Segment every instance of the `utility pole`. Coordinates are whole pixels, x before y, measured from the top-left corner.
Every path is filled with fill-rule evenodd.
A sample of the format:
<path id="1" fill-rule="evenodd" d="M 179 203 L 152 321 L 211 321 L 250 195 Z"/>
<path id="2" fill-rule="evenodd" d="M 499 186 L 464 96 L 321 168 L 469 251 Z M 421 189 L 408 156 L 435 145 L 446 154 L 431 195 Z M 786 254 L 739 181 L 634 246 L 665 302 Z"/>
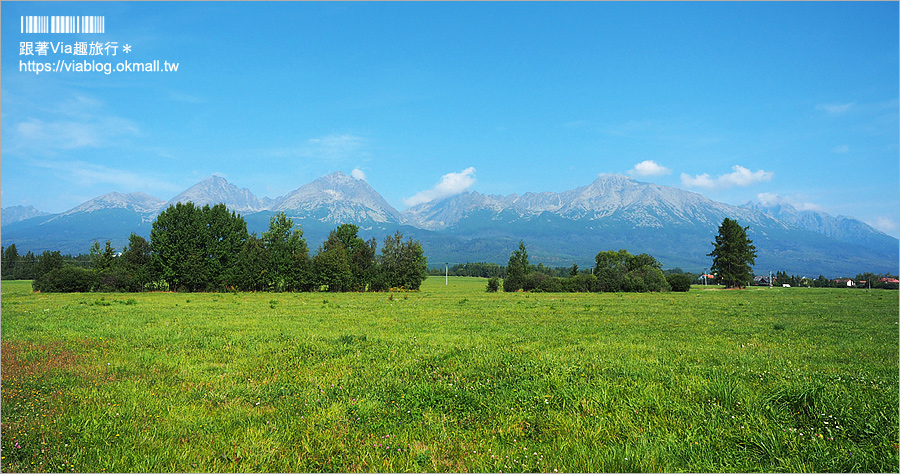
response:
<path id="1" fill-rule="evenodd" d="M 449 262 L 448 261 L 445 265 L 445 286 L 448 286 L 449 282 L 449 274 L 448 270 L 449 266 Z"/>

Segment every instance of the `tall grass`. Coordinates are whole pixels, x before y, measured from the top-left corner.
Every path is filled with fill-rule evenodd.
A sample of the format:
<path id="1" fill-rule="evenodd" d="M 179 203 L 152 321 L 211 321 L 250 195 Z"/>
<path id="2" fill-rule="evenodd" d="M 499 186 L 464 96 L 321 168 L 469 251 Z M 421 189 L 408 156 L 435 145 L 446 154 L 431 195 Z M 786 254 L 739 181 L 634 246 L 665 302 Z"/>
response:
<path id="1" fill-rule="evenodd" d="M 2 468 L 6 471 L 128 472 L 141 471 L 617 471 L 896 471 L 898 463 L 898 299 L 891 291 L 772 289 L 654 294 L 528 294 L 485 293 L 486 279 L 429 278 L 418 293 L 334 294 L 33 294 L 25 281 L 2 284 Z"/>

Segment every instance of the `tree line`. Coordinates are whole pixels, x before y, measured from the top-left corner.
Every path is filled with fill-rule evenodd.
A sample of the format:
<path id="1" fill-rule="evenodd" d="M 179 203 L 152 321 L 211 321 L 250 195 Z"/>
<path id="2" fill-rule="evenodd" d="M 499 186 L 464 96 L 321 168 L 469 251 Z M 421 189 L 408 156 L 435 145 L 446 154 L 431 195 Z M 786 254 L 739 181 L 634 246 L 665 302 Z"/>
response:
<path id="1" fill-rule="evenodd" d="M 469 262 L 462 264 L 456 264 L 446 267 L 433 267 L 428 270 L 430 276 L 455 276 L 489 278 L 497 277 L 500 278 L 506 278 L 506 267 L 496 263 L 480 262 Z M 567 277 L 574 273 L 572 272 L 589 274 L 592 272 L 592 268 L 581 269 L 575 264 L 571 267 L 558 266 L 554 267 L 548 266 L 541 263 L 535 265 L 529 264 L 530 271 L 544 274 L 548 276 L 557 277 Z"/>
<path id="2" fill-rule="evenodd" d="M 358 236 L 358 225 L 342 224 L 330 233 L 326 241 L 311 255 L 301 229 L 282 212 L 271 217 L 268 229 L 259 236 L 249 233 L 244 219 L 223 204 L 199 207 L 189 202 L 171 205 L 154 220 L 149 241 L 135 234 L 130 235 L 128 245 L 117 253 L 108 240 L 103 248 L 96 241 L 86 259 L 75 259 L 48 251 L 37 257 L 30 253 L 20 258 L 13 245 L 3 251 L 3 278 L 33 279 L 34 291 L 134 291 L 153 290 L 195 292 L 202 291 L 382 291 L 394 288 L 416 290 L 427 275 L 427 261 L 420 244 L 398 232 L 385 238 L 379 255 L 376 239 L 366 241 Z"/>
<path id="3" fill-rule="evenodd" d="M 595 265 L 591 271 L 579 270 L 577 264 L 568 269 L 568 274 L 564 276 L 555 276 L 548 272 L 539 271 L 539 266 L 530 265 L 526 245 L 520 241 L 519 247 L 511 254 L 506 270 L 506 277 L 501 280 L 496 276 L 488 280 L 487 291 L 496 292 L 502 287 L 504 292 L 526 291 L 531 292 L 643 292 L 688 291 L 693 280 L 692 275 L 681 273 L 671 273 L 667 276 L 661 269 L 661 263 L 651 256 L 645 253 L 633 255 L 626 250 L 599 252 L 595 258 Z"/>
<path id="4" fill-rule="evenodd" d="M 789 285 L 793 287 L 832 288 L 844 288 L 851 287 L 865 289 L 898 289 L 898 276 L 886 273 L 878 274 L 870 272 L 860 273 L 853 277 L 830 279 L 821 274 L 816 278 L 794 275 L 790 275 L 782 270 L 771 275 L 771 284 L 775 286 Z M 767 275 L 755 278 L 754 284 L 758 286 L 768 286 L 770 277 Z"/>
<path id="5" fill-rule="evenodd" d="M 302 230 L 281 212 L 271 217 L 268 230 L 260 236 L 248 233 L 244 218 L 221 205 L 199 207 L 191 203 L 172 205 L 153 222 L 150 241 L 133 233 L 120 253 L 107 241 L 103 248 L 95 241 L 88 255 L 61 255 L 59 251 L 46 251 L 37 256 L 30 252 L 20 256 L 14 244 L 2 249 L 2 280 L 33 280 L 36 291 L 132 291 L 155 290 L 188 291 L 379 291 L 394 288 L 418 289 L 427 274 L 488 277 L 488 291 L 508 291 L 596 292 L 688 291 L 697 276 L 677 268 L 662 272 L 660 263 L 648 254 L 631 255 L 627 250 L 599 252 L 592 268 L 554 267 L 530 264 L 524 242 L 511 254 L 508 265 L 480 262 L 429 269 L 420 244 L 397 233 L 385 239 L 379 256 L 375 238 L 366 241 L 358 236 L 358 227 L 349 223 L 338 226 L 311 257 Z M 710 254 L 715 281 L 729 287 L 769 284 L 769 276 L 753 277 L 752 266 L 757 253 L 746 233 L 747 229 L 727 217 L 721 225 Z M 810 287 L 898 288 L 897 275 L 862 273 L 853 278 L 827 279 L 821 275 L 814 279 L 777 272 L 773 284 Z"/>

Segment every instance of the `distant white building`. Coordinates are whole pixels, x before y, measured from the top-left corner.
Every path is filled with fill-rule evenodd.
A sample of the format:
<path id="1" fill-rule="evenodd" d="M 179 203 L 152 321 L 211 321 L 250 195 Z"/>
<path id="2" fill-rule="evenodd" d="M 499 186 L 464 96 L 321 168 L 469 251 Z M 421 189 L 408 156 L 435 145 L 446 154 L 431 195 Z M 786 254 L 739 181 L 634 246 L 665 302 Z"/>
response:
<path id="1" fill-rule="evenodd" d="M 835 279 L 834 281 L 841 285 L 846 284 L 847 287 L 852 287 L 856 286 L 856 284 L 852 279 L 846 278 L 838 278 L 840 279 Z"/>

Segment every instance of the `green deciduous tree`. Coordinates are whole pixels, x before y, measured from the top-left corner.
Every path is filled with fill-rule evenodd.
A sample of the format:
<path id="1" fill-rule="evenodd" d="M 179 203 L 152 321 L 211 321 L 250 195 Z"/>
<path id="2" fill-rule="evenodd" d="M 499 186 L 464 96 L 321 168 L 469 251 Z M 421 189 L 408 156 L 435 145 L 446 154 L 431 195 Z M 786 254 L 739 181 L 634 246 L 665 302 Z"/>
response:
<path id="1" fill-rule="evenodd" d="M 650 265 L 644 265 L 626 274 L 626 278 L 630 277 L 632 281 L 638 281 L 636 288 L 625 291 L 656 292 L 663 292 L 671 289 L 662 271 L 657 267 Z"/>
<path id="2" fill-rule="evenodd" d="M 725 217 L 719 228 L 713 244 L 714 250 L 707 255 L 713 257 L 711 272 L 715 274 L 718 280 L 728 288 L 742 287 L 748 284 L 751 279 L 751 266 L 755 263 L 756 249 L 746 232 L 749 227 L 741 227 L 737 221 Z"/>
<path id="3" fill-rule="evenodd" d="M 245 242 L 249 237 L 243 218 L 227 209 L 224 204 L 200 208 L 189 202 L 184 204 L 178 202 L 161 213 L 153 223 L 151 234 L 151 248 L 162 277 L 173 291 L 204 291 L 224 288 L 228 280 L 227 274 L 234 266 Z"/>
<path id="4" fill-rule="evenodd" d="M 689 291 L 693 280 L 692 276 L 687 274 L 680 273 L 678 274 L 672 274 L 665 276 L 668 282 L 672 291 L 679 292 L 685 292 Z"/>
<path id="5" fill-rule="evenodd" d="M 268 274 L 270 266 L 269 259 L 269 254 L 266 250 L 262 240 L 254 235 L 251 235 L 245 243 L 242 248 L 227 286 L 233 289 L 245 291 L 265 291 L 269 289 L 269 283 Z"/>
<path id="6" fill-rule="evenodd" d="M 132 233 L 129 237 L 129 243 L 123 250 L 120 259 L 120 266 L 129 277 L 127 291 L 143 291 L 145 287 L 156 279 L 154 269 L 152 265 L 152 254 L 150 244 L 144 237 Z"/>
<path id="7" fill-rule="evenodd" d="M 421 246 L 418 241 L 410 239 L 403 243 L 403 236 L 399 231 L 392 236 L 386 237 L 381 252 L 379 264 L 378 288 L 403 288 L 411 290 L 418 290 L 422 282 L 427 276 L 427 261 Z"/>
<path id="8" fill-rule="evenodd" d="M 599 291 L 606 292 L 616 292 L 624 290 L 625 276 L 628 270 L 628 263 L 631 256 L 627 250 L 621 249 L 618 251 L 601 251 L 595 257 L 595 265 L 594 274 L 597 279 L 597 283 Z"/>
<path id="9" fill-rule="evenodd" d="M 633 255 L 626 250 L 622 249 L 616 251 L 601 251 L 595 257 L 594 275 L 596 276 L 596 286 L 599 291 L 608 292 L 624 291 L 628 292 L 669 291 L 670 287 L 661 269 L 661 263 L 652 256 L 645 253 Z"/>
<path id="10" fill-rule="evenodd" d="M 327 246 L 323 246 L 316 255 L 313 260 L 313 266 L 317 284 L 323 288 L 327 288 L 327 291 L 336 292 L 346 291 L 351 288 L 353 276 L 351 270 L 351 263 L 347 250 L 339 240 Z"/>
<path id="11" fill-rule="evenodd" d="M 268 255 L 262 256 L 256 255 L 260 260 L 264 260 L 266 286 L 275 291 L 292 291 L 305 288 L 308 278 L 309 253 L 302 229 L 295 228 L 293 221 L 282 212 L 271 217 L 268 231 L 264 232 L 261 239 L 263 247 Z"/>

